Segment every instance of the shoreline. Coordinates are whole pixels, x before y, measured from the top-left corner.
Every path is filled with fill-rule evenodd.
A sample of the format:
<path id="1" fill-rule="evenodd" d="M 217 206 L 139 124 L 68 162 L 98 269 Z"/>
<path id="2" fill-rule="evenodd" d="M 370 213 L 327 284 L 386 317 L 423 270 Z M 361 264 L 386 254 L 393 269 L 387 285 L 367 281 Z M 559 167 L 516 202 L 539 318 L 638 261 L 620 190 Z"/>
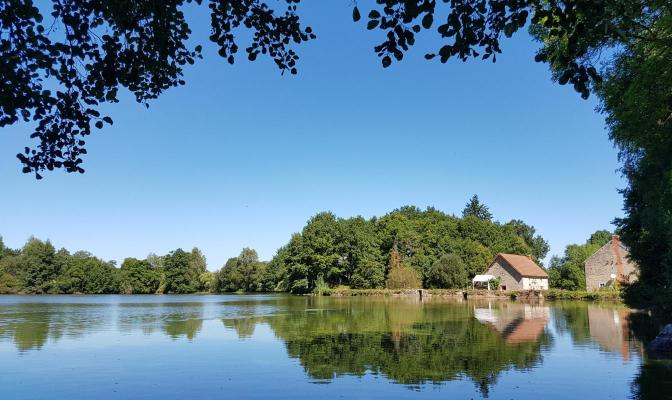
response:
<path id="1" fill-rule="evenodd" d="M 621 292 L 613 291 L 569 291 L 557 289 L 553 289 L 542 291 L 497 291 L 481 289 L 360 289 L 347 289 L 333 289 L 323 296 L 342 297 L 400 297 L 437 298 L 480 299 L 523 300 L 563 300 L 604 301 L 619 303 L 623 303 Z"/>

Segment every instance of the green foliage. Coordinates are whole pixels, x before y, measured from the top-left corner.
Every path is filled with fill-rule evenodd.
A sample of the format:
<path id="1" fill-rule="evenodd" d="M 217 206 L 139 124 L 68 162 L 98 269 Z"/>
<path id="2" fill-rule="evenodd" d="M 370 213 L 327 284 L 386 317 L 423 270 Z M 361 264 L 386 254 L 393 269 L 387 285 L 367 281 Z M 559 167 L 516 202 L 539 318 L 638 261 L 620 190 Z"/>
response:
<path id="1" fill-rule="evenodd" d="M 345 285 L 354 289 L 383 288 L 387 279 L 385 261 L 395 245 L 405 265 L 420 273 L 421 279 L 426 281 L 432 267 L 444 254 L 454 254 L 462 260 L 468 278 L 482 272 L 497 253 L 502 252 L 531 255 L 536 258 L 544 258 L 548 250 L 548 243 L 536 233 L 535 229 L 519 220 L 515 220 L 505 224 L 471 215 L 461 218 L 449 215 L 430 207 L 423 211 L 415 207 L 402 207 L 379 218 L 375 217 L 367 220 L 361 217 L 347 218 L 338 218 L 331 213 L 320 213 L 309 220 L 301 233 L 294 234 L 287 245 L 283 246 L 269 264 L 268 271 L 276 289 L 299 293 L 309 293 L 313 291 L 318 276 L 322 275 L 325 282 L 331 288 Z M 405 273 L 405 278 L 413 280 L 409 273 Z M 479 203 L 479 208 L 488 208 Z"/>
<path id="2" fill-rule="evenodd" d="M 623 172 L 630 186 L 623 190 L 625 217 L 616 221 L 623 241 L 630 247 L 630 256 L 640 264 L 640 280 L 646 285 L 663 290 L 672 286 L 672 121 L 669 104 L 672 104 L 672 93 L 669 89 L 672 85 L 672 8 L 654 9 L 662 15 L 650 22 L 650 30 L 642 34 L 651 40 L 630 40 L 617 55 L 612 68 L 608 72 L 599 92 L 602 99 L 602 111 L 606 116 L 610 136 L 619 150 L 619 157 L 623 162 Z"/>
<path id="3" fill-rule="evenodd" d="M 466 286 L 468 278 L 465 264 L 460 257 L 454 254 L 445 254 L 435 262 L 429 270 L 426 278 L 425 279 L 425 287 L 430 288 L 463 288 Z"/>
<path id="4" fill-rule="evenodd" d="M 310 377 L 316 379 L 330 379 L 337 375 L 364 376 L 372 370 L 388 379 L 401 384 L 414 386 L 456 379 L 469 379 L 475 383 L 484 397 L 488 397 L 489 387 L 495 383 L 501 373 L 515 369 L 530 369 L 540 362 L 543 347 L 552 344 L 552 337 L 545 331 L 535 340 L 512 344 L 506 341 L 496 329 L 477 320 L 473 304 L 454 304 L 448 307 L 442 302 L 421 303 L 386 297 L 344 301 L 330 297 L 314 297 L 280 315 L 257 318 L 257 323 L 267 323 L 276 335 L 286 343 L 288 356 L 298 359 Z M 520 304 L 500 302 L 492 307 L 522 308 Z M 326 313 L 306 313 L 305 307 L 330 310 Z M 236 322 L 229 322 L 229 326 L 236 326 Z"/>
<path id="5" fill-rule="evenodd" d="M 212 272 L 207 271 L 200 274 L 199 279 L 199 284 L 201 291 L 206 292 L 214 292 L 216 288 L 216 274 Z"/>
<path id="6" fill-rule="evenodd" d="M 140 260 L 133 258 L 126 258 L 122 263 L 119 274 L 120 278 L 119 289 L 120 293 L 129 294 L 152 294 L 158 292 L 161 281 L 161 271 L 151 265 L 149 261 L 145 260 Z"/>
<path id="7" fill-rule="evenodd" d="M 484 220 L 492 220 L 492 215 L 487 206 L 483 204 L 479 201 L 478 195 L 473 195 L 469 202 L 466 205 L 461 215 L 466 218 L 466 217 L 471 216 Z"/>
<path id="8" fill-rule="evenodd" d="M 596 291 L 574 290 L 552 289 L 544 292 L 544 297 L 549 300 L 575 300 L 598 301 L 613 301 L 618 302 L 622 301 L 623 292 L 616 290 L 602 290 Z"/>
<path id="9" fill-rule="evenodd" d="M 197 247 L 188 253 L 178 249 L 165 256 L 149 255 L 145 261 L 127 257 L 118 270 L 113 262 L 106 262 L 82 250 L 71 255 L 66 249 L 55 250 L 50 241 L 43 241 L 31 237 L 21 250 L 6 249 L 0 237 L 0 294 L 9 293 L 52 293 L 97 294 L 119 293 L 130 294 L 175 293 L 193 293 L 199 291 L 213 291 L 215 287 L 215 275 L 207 271 L 206 259 Z"/>
<path id="10" fill-rule="evenodd" d="M 188 253 L 181 249 L 176 249 L 164 257 L 164 269 L 166 282 L 165 287 L 165 293 L 174 294 L 192 293 L 197 291 L 199 287 L 199 274 L 197 270 L 193 268 L 194 261 L 191 253 Z"/>
<path id="11" fill-rule="evenodd" d="M 21 285 L 18 279 L 14 276 L 8 273 L 4 272 L 0 269 L 0 294 L 15 294 L 19 292 L 21 288 Z"/>
<path id="12" fill-rule="evenodd" d="M 489 280 L 489 288 L 492 290 L 497 290 L 500 288 L 501 280 L 498 276 L 497 278 L 496 278 Z"/>
<path id="13" fill-rule="evenodd" d="M 624 289 L 624 297 L 628 305 L 632 307 L 654 309 L 661 311 L 661 315 L 672 315 L 672 288 L 666 288 L 662 289 L 658 286 L 653 286 L 641 281 L 639 281 Z"/>
<path id="14" fill-rule="evenodd" d="M 61 271 L 62 266 L 55 258 L 56 255 L 54 247 L 49 241 L 44 241 L 34 238 L 30 238 L 21 251 L 19 263 L 21 270 L 16 271 L 19 277 L 23 282 L 24 289 L 30 293 L 47 293 L 51 288 L 55 279 Z"/>
<path id="15" fill-rule="evenodd" d="M 385 285 L 386 289 L 406 289 L 421 288 L 421 281 L 419 273 L 415 270 L 402 262 L 401 256 L 395 246 L 390 253 L 388 273 L 387 279 Z"/>
<path id="16" fill-rule="evenodd" d="M 604 230 L 594 232 L 589 239 L 582 245 L 572 244 L 566 247 L 563 257 L 553 256 L 548 269 L 550 287 L 573 291 L 586 289 L 585 266 L 585 261 L 589 257 L 610 240 L 612 236 L 611 232 Z"/>
<path id="17" fill-rule="evenodd" d="M 619 158 L 623 165 L 622 171 L 629 184 L 623 191 L 625 217 L 616 220 L 622 240 L 630 249 L 630 257 L 640 265 L 640 280 L 644 285 L 664 290 L 672 285 L 672 123 L 669 106 L 672 102 L 672 41 L 672 9 L 666 1 L 606 1 L 602 2 L 587 2 L 588 7 L 577 14 L 570 23 L 581 29 L 574 31 L 554 31 L 543 24 L 534 27 L 533 34 L 544 44 L 538 56 L 541 61 L 548 61 L 559 83 L 576 83 L 579 73 L 583 74 L 583 87 L 579 89 L 586 97 L 589 89 L 587 82 L 591 81 L 600 101 L 598 108 L 605 116 L 610 137 L 619 151 Z M 588 12 L 595 6 L 600 12 Z"/>
<path id="18" fill-rule="evenodd" d="M 237 291 L 248 292 L 264 292 L 273 290 L 273 283 L 267 270 L 267 264 L 263 262 L 259 261 L 257 253 L 254 249 L 244 248 L 238 257 L 230 258 L 223 267 L 215 275 L 213 285 L 216 292 L 233 292 Z"/>
<path id="19" fill-rule="evenodd" d="M 329 286 L 327 285 L 322 276 L 318 276 L 318 277 L 315 284 L 315 288 L 313 289 L 313 293 L 317 295 L 325 296 L 331 294 L 331 290 Z"/>
<path id="20" fill-rule="evenodd" d="M 102 116 L 97 108 L 107 102 L 117 102 L 119 89 L 131 90 L 137 101 L 146 104 L 169 88 L 184 85 L 183 68 L 201 58 L 202 44 L 190 46 L 191 30 L 183 8 L 192 1 L 179 0 L 169 4 L 161 14 L 137 0 L 116 4 L 105 1 L 73 2 L 65 6 L 55 0 L 37 7 L 9 2 L 0 3 L 0 31 L 6 43 L 0 53 L 0 58 L 7 61 L 1 88 L 7 95 L 0 99 L 0 127 L 31 119 L 38 123 L 31 137 L 39 139 L 39 145 L 18 155 L 25 172 L 34 172 L 39 179 L 41 171 L 62 168 L 69 172 L 83 172 L 81 156 L 87 153 L 82 138 L 92 133 L 92 125 L 99 129 L 113 121 L 109 116 Z M 379 30 L 384 40 L 373 48 L 385 68 L 402 59 L 423 29 L 438 32 L 444 42 L 436 51 L 425 55 L 428 60 L 437 58 L 443 63 L 455 58 L 464 61 L 471 58 L 490 59 L 494 62 L 501 51 L 500 40 L 527 26 L 544 44 L 534 59 L 551 65 L 560 84 L 571 84 L 584 98 L 588 97 L 591 83 L 602 83 L 602 76 L 595 66 L 595 56 L 604 47 L 622 43 L 658 41 L 663 49 L 670 39 L 659 31 L 670 11 L 662 1 L 599 1 L 584 0 L 568 5 L 562 2 L 508 0 L 499 2 L 459 2 L 436 8 L 436 2 L 410 2 L 403 0 L 390 0 L 373 5 L 366 21 L 367 30 Z M 255 61 L 259 54 L 270 56 L 281 71 L 296 75 L 298 56 L 292 46 L 316 38 L 311 27 L 302 27 L 295 0 L 279 11 L 265 0 L 237 2 L 235 8 L 227 3 L 210 2 L 211 41 L 217 46 L 219 55 L 233 65 L 239 48 L 237 30 L 247 28 L 242 37 L 252 38 L 246 49 L 248 60 Z M 54 25 L 67 27 L 63 35 L 49 35 Z M 359 21 L 362 15 L 355 6 L 352 19 Z M 128 9 L 134 10 L 133 18 L 128 18 Z"/>
<path id="21" fill-rule="evenodd" d="M 118 293 L 118 281 L 117 270 L 113 264 L 101 260 L 86 252 L 80 251 L 67 258 L 62 272 L 56 280 L 51 290 L 53 293 L 63 293 L 78 294 L 82 293 L 95 294 L 101 294 Z"/>

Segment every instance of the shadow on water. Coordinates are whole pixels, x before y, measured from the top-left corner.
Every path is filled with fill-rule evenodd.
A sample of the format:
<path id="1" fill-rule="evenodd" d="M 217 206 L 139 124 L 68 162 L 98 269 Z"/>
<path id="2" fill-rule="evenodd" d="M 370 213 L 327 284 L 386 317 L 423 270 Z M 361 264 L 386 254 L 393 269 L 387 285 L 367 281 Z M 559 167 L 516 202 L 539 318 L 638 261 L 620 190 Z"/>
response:
<path id="1" fill-rule="evenodd" d="M 643 361 L 639 372 L 633 381 L 632 386 L 633 398 L 639 400 L 672 399 L 672 360 L 666 359 L 658 359 L 644 352 L 643 357 Z M 653 340 L 666 324 L 672 323 L 672 317 L 668 315 L 658 315 L 641 312 L 636 313 L 631 313 L 628 317 L 628 321 L 630 328 L 630 332 L 644 348 Z"/>

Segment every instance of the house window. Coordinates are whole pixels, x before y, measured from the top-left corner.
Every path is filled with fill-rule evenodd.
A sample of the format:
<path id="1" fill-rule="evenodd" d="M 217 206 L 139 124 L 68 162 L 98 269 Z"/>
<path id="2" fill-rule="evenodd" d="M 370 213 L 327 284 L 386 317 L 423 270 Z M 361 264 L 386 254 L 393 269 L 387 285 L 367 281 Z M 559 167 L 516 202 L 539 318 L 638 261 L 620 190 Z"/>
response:
<path id="1" fill-rule="evenodd" d="M 506 289 L 506 285 L 502 285 L 502 287 L 501 287 L 503 291 L 504 291 L 508 290 Z"/>
<path id="2" fill-rule="evenodd" d="M 602 288 L 606 287 L 606 284 L 604 283 L 600 283 L 600 288 Z"/>

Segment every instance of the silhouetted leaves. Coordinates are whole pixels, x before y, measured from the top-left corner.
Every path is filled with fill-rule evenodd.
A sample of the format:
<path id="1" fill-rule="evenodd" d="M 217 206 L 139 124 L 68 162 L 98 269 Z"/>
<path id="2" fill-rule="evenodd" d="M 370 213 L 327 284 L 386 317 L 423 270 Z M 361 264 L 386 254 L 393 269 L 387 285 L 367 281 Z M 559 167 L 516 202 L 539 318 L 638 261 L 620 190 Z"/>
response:
<path id="1" fill-rule="evenodd" d="M 81 155 L 86 153 L 78 141 L 91 133 L 91 123 L 98 127 L 100 104 L 117 102 L 118 88 L 126 88 L 145 106 L 169 88 L 185 84 L 182 68 L 202 57 L 202 44 L 189 48 L 186 44 L 192 34 L 182 9 L 189 3 L 207 4 L 210 10 L 212 34 L 208 37 L 217 47 L 219 55 L 233 65 L 240 48 L 234 32 L 237 28 L 249 31 L 250 43 L 244 48 L 249 61 L 255 61 L 259 54 L 270 56 L 282 73 L 296 74 L 299 57 L 292 47 L 317 37 L 311 28 L 301 26 L 296 9 L 301 0 L 285 0 L 284 10 L 273 10 L 265 0 L 218 1 L 186 0 L 167 0 L 157 4 L 140 0 L 121 2 L 94 0 L 71 2 L 43 2 L 41 10 L 28 1 L 10 0 L 0 2 L 0 127 L 33 120 L 36 126 L 31 136 L 38 142 L 33 151 L 17 156 L 27 173 L 62 167 L 69 172 L 83 172 Z M 652 26 L 670 14 L 665 2 L 655 1 L 585 0 L 550 2 L 543 0 L 450 0 L 444 8 L 437 9 L 436 0 L 377 0 L 368 14 L 366 29 L 382 31 L 384 38 L 374 49 L 385 68 L 402 59 L 422 30 L 434 29 L 444 41 L 437 50 L 424 56 L 429 61 L 437 57 L 442 64 L 453 58 L 465 61 L 471 58 L 496 61 L 501 37 L 509 37 L 527 25 L 543 45 L 534 60 L 549 63 L 560 84 L 570 84 L 586 99 L 592 87 L 602 82 L 602 73 L 596 67 L 601 50 L 632 41 L 669 44 L 667 36 Z M 355 23 L 362 18 L 356 5 L 351 13 Z M 43 17 L 44 13 L 51 14 L 47 22 Z"/>
<path id="2" fill-rule="evenodd" d="M 100 115 L 98 108 L 101 104 L 117 102 L 118 87 L 124 87 L 134 94 L 137 101 L 148 107 L 148 102 L 156 98 L 168 88 L 186 84 L 182 78 L 184 65 L 193 64 L 201 56 L 202 44 L 189 49 L 187 45 L 191 30 L 185 19 L 183 8 L 188 3 L 202 4 L 201 0 L 168 0 L 157 3 L 135 0 L 120 2 L 97 0 L 70 2 L 55 1 L 43 2 L 38 9 L 29 1 L 8 0 L 0 2 L 0 116 L 0 128 L 21 121 L 37 123 L 31 136 L 39 142 L 31 151 L 16 156 L 24 166 L 22 171 L 41 178 L 40 171 L 63 167 L 67 172 L 83 172 L 81 155 L 86 154 L 81 138 L 91 134 L 92 125 L 101 130 L 104 122 L 112 125 L 112 118 Z M 225 2 L 209 1 L 212 30 L 211 41 L 218 45 L 220 55 L 230 63 L 234 63 L 238 47 L 232 31 L 241 26 L 252 32 L 250 46 L 246 48 L 249 60 L 255 60 L 259 53 L 270 56 L 282 72 L 297 73 L 296 64 L 298 57 L 290 46 L 315 38 L 310 27 L 302 28 L 296 13 L 296 0 L 288 0 L 285 12 L 274 11 L 262 0 Z M 44 22 L 43 13 L 51 14 L 49 20 Z"/>

